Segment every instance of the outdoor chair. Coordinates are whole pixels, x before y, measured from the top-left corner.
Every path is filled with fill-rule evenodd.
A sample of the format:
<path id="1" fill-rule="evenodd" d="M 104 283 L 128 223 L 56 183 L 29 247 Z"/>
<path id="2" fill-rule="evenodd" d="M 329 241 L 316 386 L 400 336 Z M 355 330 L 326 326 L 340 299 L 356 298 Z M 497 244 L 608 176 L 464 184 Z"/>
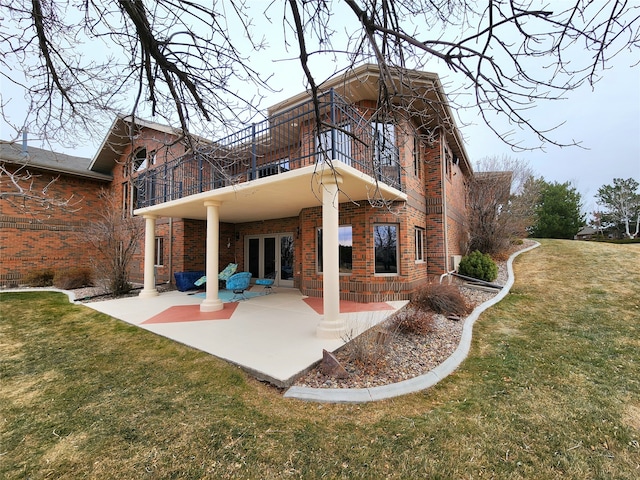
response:
<path id="1" fill-rule="evenodd" d="M 235 263 L 230 263 L 219 273 L 218 278 L 219 284 L 219 288 L 223 288 L 224 283 L 235 273 L 239 265 Z M 198 279 L 194 284 L 199 287 L 206 283 L 207 279 L 206 275 Z"/>
<path id="2" fill-rule="evenodd" d="M 242 297 L 239 299 L 246 299 L 248 298 L 244 295 L 244 291 L 249 288 L 250 284 L 251 276 L 252 276 L 251 272 L 240 272 L 232 275 L 226 282 L 226 289 L 232 291 L 234 295 L 230 301 L 235 301 L 236 297 Z"/>
<path id="3" fill-rule="evenodd" d="M 222 286 L 222 282 L 227 282 L 232 275 L 235 274 L 238 267 L 238 264 L 234 263 L 229 263 L 219 274 L 218 276 L 219 286 Z"/>
<path id="4" fill-rule="evenodd" d="M 278 271 L 274 271 L 261 278 L 257 279 L 255 282 L 256 285 L 262 285 L 267 294 L 272 293 L 272 288 Z"/>

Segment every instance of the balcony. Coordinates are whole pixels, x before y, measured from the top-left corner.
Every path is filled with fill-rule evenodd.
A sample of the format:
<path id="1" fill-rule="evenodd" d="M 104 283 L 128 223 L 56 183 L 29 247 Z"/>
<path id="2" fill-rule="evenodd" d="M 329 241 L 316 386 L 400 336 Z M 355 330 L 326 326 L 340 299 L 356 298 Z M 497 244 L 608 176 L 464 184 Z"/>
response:
<path id="1" fill-rule="evenodd" d="M 267 119 L 199 148 L 195 151 L 170 162 L 153 166 L 139 173 L 136 178 L 137 208 L 149 207 L 192 195 L 275 175 L 280 175 L 292 170 L 331 160 L 338 160 L 383 183 L 401 191 L 399 153 L 395 141 L 395 133 L 393 124 L 373 122 L 356 106 L 348 103 L 332 90 L 320 95 L 317 111 L 323 122 L 318 135 L 316 108 L 310 101 L 271 116 Z"/>

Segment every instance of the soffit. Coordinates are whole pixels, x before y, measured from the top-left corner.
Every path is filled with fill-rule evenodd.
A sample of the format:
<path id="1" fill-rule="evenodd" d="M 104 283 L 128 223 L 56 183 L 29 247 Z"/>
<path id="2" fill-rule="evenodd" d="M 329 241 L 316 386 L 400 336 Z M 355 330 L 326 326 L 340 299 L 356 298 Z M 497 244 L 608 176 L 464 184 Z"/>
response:
<path id="1" fill-rule="evenodd" d="M 211 201 L 219 202 L 219 216 L 221 222 L 240 223 L 298 216 L 302 209 L 321 205 L 322 189 L 321 178 L 325 182 L 335 182 L 335 177 L 329 167 L 322 171 L 314 165 L 284 173 L 206 192 L 154 206 L 136 210 L 135 215 L 149 214 L 164 217 L 183 218 L 204 220 L 208 217 L 205 202 Z M 340 182 L 339 202 L 355 201 L 359 203 L 366 202 L 374 198 L 383 198 L 389 201 L 406 201 L 406 195 L 400 191 L 385 184 L 376 184 L 372 178 L 338 161 L 333 161 L 334 171 Z"/>

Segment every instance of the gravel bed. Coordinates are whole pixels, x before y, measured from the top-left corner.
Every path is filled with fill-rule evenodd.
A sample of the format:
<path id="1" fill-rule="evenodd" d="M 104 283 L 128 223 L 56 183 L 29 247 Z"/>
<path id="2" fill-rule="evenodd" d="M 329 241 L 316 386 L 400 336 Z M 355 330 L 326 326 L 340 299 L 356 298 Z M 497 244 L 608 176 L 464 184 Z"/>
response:
<path id="1" fill-rule="evenodd" d="M 134 285 L 132 290 L 126 294 L 118 296 L 111 295 L 105 287 L 97 286 L 80 288 L 69 290 L 74 293 L 76 301 L 83 303 L 88 303 L 107 300 L 111 299 L 138 296 L 142 287 L 141 285 Z M 175 290 L 175 286 L 168 284 L 156 285 L 156 289 L 161 293 L 166 291 Z"/>
<path id="2" fill-rule="evenodd" d="M 376 344 L 375 335 L 390 324 L 388 320 L 352 340 L 333 353 L 348 373 L 346 378 L 324 375 L 319 365 L 297 380 L 294 385 L 302 387 L 321 388 L 367 388 L 391 384 L 427 373 L 448 358 L 458 346 L 466 318 L 451 320 L 442 315 L 435 315 L 434 328 L 431 333 L 424 335 L 405 334 L 398 332 L 391 332 L 385 345 Z M 499 291 L 486 291 L 459 285 L 460 291 L 472 308 L 496 296 Z M 498 262 L 498 278 L 494 283 L 504 285 L 508 278 L 507 261 Z M 362 348 L 370 348 L 373 361 L 364 363 L 353 358 L 362 358 Z M 534 242 L 526 241 L 518 249 L 527 247 Z"/>

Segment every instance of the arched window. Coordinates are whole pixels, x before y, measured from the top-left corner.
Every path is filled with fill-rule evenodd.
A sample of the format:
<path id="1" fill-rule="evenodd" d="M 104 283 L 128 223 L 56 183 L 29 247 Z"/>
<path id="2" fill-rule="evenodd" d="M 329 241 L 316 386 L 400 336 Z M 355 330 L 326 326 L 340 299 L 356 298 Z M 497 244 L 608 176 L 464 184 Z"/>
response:
<path id="1" fill-rule="evenodd" d="M 132 173 L 138 172 L 142 171 L 146 169 L 148 165 L 147 156 L 147 151 L 144 147 L 137 150 L 134 155 L 132 167 Z"/>

